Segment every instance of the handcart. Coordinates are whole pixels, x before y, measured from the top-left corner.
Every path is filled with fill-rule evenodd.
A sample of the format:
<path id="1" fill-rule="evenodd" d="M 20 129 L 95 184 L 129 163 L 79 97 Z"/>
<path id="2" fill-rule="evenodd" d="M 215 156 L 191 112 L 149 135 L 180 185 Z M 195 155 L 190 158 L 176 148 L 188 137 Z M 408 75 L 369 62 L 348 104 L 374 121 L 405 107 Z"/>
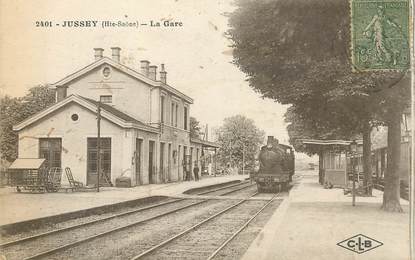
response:
<path id="1" fill-rule="evenodd" d="M 12 186 L 16 186 L 17 193 L 23 190 L 34 193 L 43 193 L 47 191 L 48 187 L 48 175 L 47 170 L 44 163 L 46 159 L 32 158 L 18 158 L 12 163 L 8 169 L 9 177 L 9 182 Z"/>

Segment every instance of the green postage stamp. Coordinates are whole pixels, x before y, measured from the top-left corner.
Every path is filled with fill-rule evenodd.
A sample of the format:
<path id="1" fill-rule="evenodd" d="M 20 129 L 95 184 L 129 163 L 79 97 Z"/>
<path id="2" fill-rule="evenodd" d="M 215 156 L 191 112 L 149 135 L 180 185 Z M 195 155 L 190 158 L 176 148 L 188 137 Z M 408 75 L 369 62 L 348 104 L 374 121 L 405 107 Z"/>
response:
<path id="1" fill-rule="evenodd" d="M 409 36 L 409 0 L 370 0 L 351 0 L 351 27 L 352 57 L 353 69 L 356 71 L 381 70 L 406 70 L 410 67 Z"/>

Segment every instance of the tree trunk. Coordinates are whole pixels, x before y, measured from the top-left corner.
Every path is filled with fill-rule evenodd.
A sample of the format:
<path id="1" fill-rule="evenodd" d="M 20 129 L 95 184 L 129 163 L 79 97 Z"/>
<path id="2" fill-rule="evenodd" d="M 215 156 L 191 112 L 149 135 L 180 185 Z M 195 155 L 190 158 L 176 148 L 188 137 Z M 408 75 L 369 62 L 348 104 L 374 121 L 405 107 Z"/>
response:
<path id="1" fill-rule="evenodd" d="M 388 122 L 388 146 L 387 165 L 387 169 L 385 175 L 385 184 L 383 198 L 383 202 L 382 209 L 386 211 L 395 212 L 401 212 L 403 211 L 400 204 L 400 178 L 399 174 L 400 154 L 401 132 L 401 127 L 400 122 L 401 114 L 395 113 Z"/>
<path id="2" fill-rule="evenodd" d="M 363 163 L 364 179 L 364 183 L 365 191 L 366 195 L 372 195 L 372 183 L 373 185 L 372 178 L 371 147 L 371 131 L 372 127 L 371 127 L 369 122 L 366 122 L 363 131 Z"/>
<path id="3" fill-rule="evenodd" d="M 324 178 L 323 161 L 323 152 L 321 148 L 318 155 L 319 155 L 319 182 L 322 186 L 324 183 Z"/>

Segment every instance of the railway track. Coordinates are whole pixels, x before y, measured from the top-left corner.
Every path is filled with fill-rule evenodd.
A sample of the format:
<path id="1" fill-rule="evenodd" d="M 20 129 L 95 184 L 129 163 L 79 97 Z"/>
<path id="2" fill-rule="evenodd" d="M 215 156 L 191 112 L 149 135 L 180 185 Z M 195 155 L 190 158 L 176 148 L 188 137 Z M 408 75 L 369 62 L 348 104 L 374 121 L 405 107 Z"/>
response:
<path id="1" fill-rule="evenodd" d="M 150 209 L 162 206 L 181 201 L 186 199 L 176 199 L 174 200 L 165 202 L 154 205 L 149 206 L 125 212 L 94 220 L 79 224 L 73 225 L 67 227 L 56 229 L 38 234 L 14 240 L 0 244 L 0 250 L 8 247 L 14 245 L 33 240 L 50 235 L 72 230 L 78 228 L 84 227 L 95 224 L 113 219 L 120 217 L 129 215 Z"/>
<path id="2" fill-rule="evenodd" d="M 211 190 L 206 191 L 195 194 L 198 195 L 208 195 L 208 194 L 212 195 L 212 193 L 221 192 L 225 190 L 230 190 L 227 192 L 218 194 L 221 196 L 229 195 L 229 194 L 237 192 L 251 187 L 256 186 L 256 184 L 252 184 L 249 182 L 242 182 L 240 183 L 231 185 L 218 188 Z"/>
<path id="3" fill-rule="evenodd" d="M 257 210 L 246 220 L 235 219 L 235 212 L 230 216 L 225 216 L 225 212 L 229 214 L 233 209 L 233 211 L 248 201 L 250 197 L 257 195 L 257 193 L 245 199 L 240 200 L 232 205 L 177 234 L 167 239 L 147 250 L 131 258 L 131 260 L 144 259 L 162 259 L 166 258 L 183 259 L 193 258 L 208 259 L 212 259 L 256 218 L 265 208 L 271 204 L 278 195 L 278 194 L 275 195 Z M 208 236 L 213 234 L 216 242 L 220 241 L 219 243 L 209 244 L 206 250 L 204 243 L 208 243 L 206 240 L 206 233 Z M 222 232 L 226 224 L 230 224 L 237 222 L 237 227 L 230 232 Z M 236 215 L 241 214 L 241 209 L 236 210 Z M 247 208 L 242 207 L 242 211 L 246 211 Z M 191 248 L 200 248 L 197 250 L 191 250 Z M 228 223 L 223 224 L 226 219 Z M 197 243 L 202 241 L 201 245 Z M 216 239 L 219 235 L 219 240 Z M 177 241 L 181 239 L 183 241 Z"/>
<path id="4" fill-rule="evenodd" d="M 116 232 L 121 231 L 134 226 L 142 225 L 156 219 L 165 217 L 174 213 L 200 205 L 211 200 L 203 199 L 198 200 L 181 198 L 153 205 L 132 210 L 79 224 L 52 230 L 38 234 L 7 242 L 0 245 L 1 252 L 9 259 L 36 259 L 40 259 L 101 237 L 108 236 Z M 227 195 L 250 187 L 251 185 L 238 187 L 242 185 L 230 185 L 233 187 L 225 187 L 201 193 L 200 195 L 221 191 L 221 195 Z M 142 216 L 136 220 L 139 214 L 140 216 L 144 212 L 148 212 L 152 215 L 144 219 Z M 27 248 L 35 248 L 33 252 L 23 253 Z"/>
<path id="5" fill-rule="evenodd" d="M 220 251 L 224 249 L 229 243 L 235 239 L 237 235 L 241 233 L 259 214 L 265 210 L 265 208 L 269 206 L 278 195 L 278 194 L 271 199 L 263 206 L 247 221 L 236 231 L 225 241 L 206 259 L 210 260 L 216 257 Z"/>

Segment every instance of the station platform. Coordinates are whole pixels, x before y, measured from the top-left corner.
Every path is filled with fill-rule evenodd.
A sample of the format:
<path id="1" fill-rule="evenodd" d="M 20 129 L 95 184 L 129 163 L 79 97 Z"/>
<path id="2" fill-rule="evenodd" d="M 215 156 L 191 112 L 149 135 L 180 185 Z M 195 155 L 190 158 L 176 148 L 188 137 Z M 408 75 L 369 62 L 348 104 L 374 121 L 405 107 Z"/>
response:
<path id="1" fill-rule="evenodd" d="M 224 176 L 202 176 L 201 181 L 192 181 L 178 182 L 163 184 L 153 184 L 145 185 L 129 188 L 101 187 L 99 193 L 95 191 L 81 192 L 65 192 L 37 194 L 27 193 L 17 193 L 14 187 L 10 187 L 0 188 L 0 226 L 19 222 L 29 220 L 51 216 L 96 207 L 137 199 L 153 196 L 181 196 L 184 191 L 195 188 L 223 183 L 238 180 L 243 180 L 249 176 L 245 175 L 226 175 Z"/>
<path id="2" fill-rule="evenodd" d="M 299 172 L 289 196 L 280 206 L 250 246 L 244 256 L 244 260 L 257 259 L 304 260 L 357 260 L 361 259 L 386 260 L 410 260 L 409 233 L 409 202 L 401 199 L 401 203 L 404 213 L 389 213 L 381 210 L 383 192 L 374 189 L 372 197 L 356 197 L 356 206 L 352 207 L 352 199 L 350 195 L 344 195 L 342 189 L 324 189 L 318 182 L 318 172 Z M 358 234 L 362 234 L 383 243 L 380 247 L 358 254 L 336 244 Z"/>

